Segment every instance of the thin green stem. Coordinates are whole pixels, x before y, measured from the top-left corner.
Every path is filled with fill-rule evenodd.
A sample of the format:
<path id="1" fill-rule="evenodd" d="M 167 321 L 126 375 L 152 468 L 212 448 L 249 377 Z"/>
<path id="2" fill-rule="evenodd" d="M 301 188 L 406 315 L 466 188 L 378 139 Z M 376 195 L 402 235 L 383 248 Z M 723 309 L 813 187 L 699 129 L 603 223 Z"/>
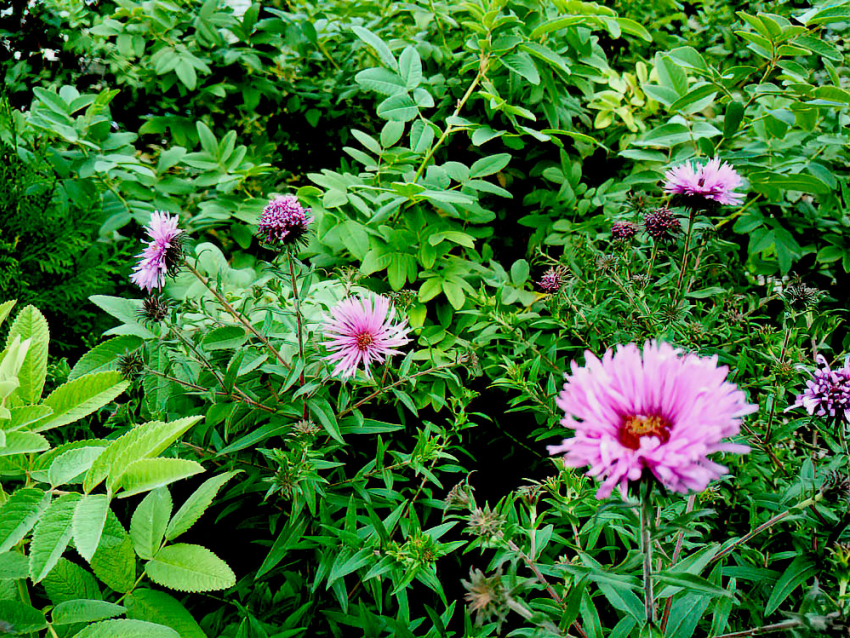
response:
<path id="1" fill-rule="evenodd" d="M 688 231 L 687 231 L 680 271 L 676 286 L 676 292 L 675 301 L 678 302 L 683 291 L 682 289 L 686 271 L 689 254 L 691 237 L 692 237 L 694 224 L 696 215 L 696 208 L 692 207 L 689 213 Z"/>
<path id="2" fill-rule="evenodd" d="M 716 638 L 742 638 L 767 634 L 772 633 L 782 632 L 802 625 L 802 621 L 796 619 L 750 629 L 721 635 Z"/>
<path id="3" fill-rule="evenodd" d="M 640 525 L 641 540 L 643 556 L 644 598 L 646 625 L 654 625 L 656 621 L 656 614 L 652 580 L 652 543 L 650 527 L 651 491 L 651 483 L 647 483 L 641 490 Z"/>
<path id="4" fill-rule="evenodd" d="M 299 378 L 299 387 L 303 387 L 305 383 L 305 371 L 306 363 L 304 359 L 303 330 L 302 319 L 295 267 L 292 252 L 291 250 L 287 252 L 290 272 L 290 278 L 295 310 L 299 356 L 302 365 Z M 305 396 L 304 400 L 303 413 L 304 420 L 308 418 L 308 408 Z"/>
<path id="5" fill-rule="evenodd" d="M 669 596 L 666 601 L 663 613 L 660 627 L 662 634 L 665 632 L 669 619 L 670 614 L 672 609 L 673 597 Z M 671 561 L 671 567 L 676 564 L 682 548 L 684 536 L 684 529 L 678 533 L 676 543 Z M 691 494 L 688 499 L 685 512 L 687 514 L 693 511 L 696 499 L 696 494 Z"/>

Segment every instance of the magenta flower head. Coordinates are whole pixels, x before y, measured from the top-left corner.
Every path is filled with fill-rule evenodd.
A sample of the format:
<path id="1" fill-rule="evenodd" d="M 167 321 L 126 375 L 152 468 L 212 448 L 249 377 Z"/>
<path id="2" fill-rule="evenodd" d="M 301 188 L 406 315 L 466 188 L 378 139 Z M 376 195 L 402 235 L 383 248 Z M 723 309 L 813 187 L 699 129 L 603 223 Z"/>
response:
<path id="1" fill-rule="evenodd" d="M 720 158 L 713 158 L 703 165 L 694 165 L 688 161 L 667 171 L 665 175 L 664 191 L 668 193 L 679 196 L 684 200 L 686 205 L 697 208 L 706 208 L 716 204 L 738 206 L 743 200 L 743 195 L 733 190 L 742 184 L 741 178 L 731 165 L 726 162 L 721 163 Z"/>
<path id="2" fill-rule="evenodd" d="M 131 281 L 148 292 L 164 287 L 166 276 L 175 276 L 183 258 L 182 241 L 182 230 L 178 228 L 179 219 L 176 215 L 172 217 L 166 212 L 157 211 L 152 214 L 150 223 L 146 228 L 146 232 L 151 239 L 144 251 L 137 256 L 140 260 L 131 276 Z"/>
<path id="3" fill-rule="evenodd" d="M 585 367 L 580 367 L 574 362 L 566 383 L 555 403 L 566 412 L 562 424 L 576 432 L 573 437 L 547 449 L 550 454 L 565 453 L 565 464 L 572 467 L 590 466 L 587 474 L 602 482 L 595 496 L 600 499 L 607 497 L 617 485 L 625 496 L 628 481 L 637 481 L 647 469 L 665 487 L 675 492 L 703 491 L 710 481 L 726 474 L 727 468 L 708 459 L 708 455 L 718 452 L 747 453 L 749 447 L 722 441 L 739 433 L 741 417 L 757 410 L 757 406 L 748 404 L 742 391 L 726 380 L 728 368 L 717 365 L 717 357 L 705 358 L 683 352 L 665 343 L 647 342 L 641 352 L 635 344 L 621 345 L 614 351 L 608 350 L 601 360 L 587 351 Z"/>
<path id="4" fill-rule="evenodd" d="M 627 240 L 633 238 L 637 233 L 638 229 L 635 223 L 627 221 L 619 221 L 612 224 L 611 231 L 612 237 L 617 240 Z"/>
<path id="5" fill-rule="evenodd" d="M 560 266 L 553 268 L 549 268 L 542 276 L 538 284 L 541 290 L 550 294 L 554 294 L 558 292 L 563 285 L 566 278 L 566 269 Z"/>
<path id="6" fill-rule="evenodd" d="M 337 364 L 332 374 L 340 374 L 343 379 L 352 377 L 362 362 L 366 376 L 370 376 L 370 364 L 374 362 L 381 363 L 387 358 L 400 353 L 396 349 L 408 343 L 407 335 L 410 331 L 405 320 L 395 322 L 395 310 L 390 300 L 383 296 L 369 294 L 346 298 L 331 310 L 331 316 L 326 319 L 323 331 L 327 339 L 323 344 L 332 353 L 324 359 Z"/>
<path id="7" fill-rule="evenodd" d="M 669 242 L 674 240 L 681 231 L 681 223 L 669 209 L 665 208 L 659 208 L 646 213 L 644 216 L 644 227 L 648 235 L 657 242 Z"/>
<path id="8" fill-rule="evenodd" d="M 288 195 L 277 197 L 270 201 L 262 212 L 259 223 L 259 232 L 263 240 L 269 244 L 285 247 L 294 245 L 304 240 L 314 218 L 309 215 L 309 209 L 303 209 L 296 196 Z"/>
<path id="9" fill-rule="evenodd" d="M 826 360 L 821 354 L 816 357 L 818 368 L 812 375 L 812 379 L 806 381 L 807 386 L 803 393 L 797 396 L 796 402 L 785 411 L 803 406 L 810 415 L 829 417 L 834 420 L 850 421 L 850 359 L 846 360 L 844 367 L 836 370 L 831 370 Z"/>

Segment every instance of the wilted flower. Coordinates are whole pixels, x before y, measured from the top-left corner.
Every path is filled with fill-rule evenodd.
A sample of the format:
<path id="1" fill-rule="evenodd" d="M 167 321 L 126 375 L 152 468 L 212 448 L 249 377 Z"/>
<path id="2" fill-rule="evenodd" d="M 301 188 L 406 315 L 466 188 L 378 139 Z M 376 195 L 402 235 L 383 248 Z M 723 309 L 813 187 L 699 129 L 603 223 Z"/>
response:
<path id="1" fill-rule="evenodd" d="M 303 208 L 296 197 L 291 195 L 277 197 L 270 201 L 262 212 L 259 223 L 259 232 L 267 243 L 282 246 L 290 246 L 296 244 L 304 239 L 313 220 L 313 216 L 308 216 L 309 210 Z"/>
<path id="2" fill-rule="evenodd" d="M 667 171 L 665 175 L 664 189 L 667 193 L 683 197 L 689 206 L 701 208 L 715 203 L 725 205 L 739 205 L 743 200 L 743 195 L 733 190 L 742 184 L 741 178 L 731 165 L 726 162 L 721 163 L 720 158 L 713 158 L 703 165 L 695 165 L 688 161 Z"/>
<path id="3" fill-rule="evenodd" d="M 118 358 L 118 371 L 127 379 L 132 379 L 141 374 L 144 369 L 144 361 L 140 352 L 137 350 L 132 352 L 126 353 Z"/>
<path id="4" fill-rule="evenodd" d="M 619 221 L 612 224 L 611 231 L 612 237 L 619 240 L 625 240 L 630 239 L 636 235 L 638 231 L 637 225 L 632 222 L 626 221 Z"/>
<path id="5" fill-rule="evenodd" d="M 158 323 L 163 321 L 167 316 L 170 306 L 167 300 L 158 295 L 152 295 L 144 299 L 142 308 L 139 311 L 139 313 L 146 323 Z"/>
<path id="6" fill-rule="evenodd" d="M 600 255 L 596 260 L 596 268 L 601 272 L 606 272 L 615 268 L 618 262 L 618 258 L 614 255 Z"/>
<path id="7" fill-rule="evenodd" d="M 386 297 L 378 295 L 347 297 L 331 310 L 331 316 L 325 320 L 324 333 L 328 338 L 323 345 L 332 353 L 324 359 L 337 363 L 332 374 L 341 374 L 343 379 L 353 376 L 362 361 L 366 376 L 370 375 L 369 365 L 374 362 L 382 363 L 385 358 L 400 353 L 395 349 L 409 343 L 407 335 L 410 331 L 405 320 L 395 322 L 395 309 Z"/>
<path id="8" fill-rule="evenodd" d="M 674 240 L 681 230 L 681 223 L 669 209 L 663 208 L 659 208 L 645 214 L 643 224 L 648 235 L 654 240 L 658 242 L 668 242 Z"/>
<path id="9" fill-rule="evenodd" d="M 825 477 L 820 489 L 824 496 L 828 498 L 840 499 L 846 501 L 850 500 L 850 476 L 838 470 L 831 470 Z"/>
<path id="10" fill-rule="evenodd" d="M 563 285 L 566 278 L 567 272 L 565 268 L 559 265 L 558 267 L 550 268 L 545 272 L 538 283 L 538 286 L 545 292 L 551 294 L 557 293 Z"/>
<path id="11" fill-rule="evenodd" d="M 466 509 L 474 505 L 474 498 L 472 494 L 473 489 L 468 483 L 468 478 L 456 484 L 449 492 L 444 500 L 447 509 L 454 507 Z"/>
<path id="12" fill-rule="evenodd" d="M 850 357 L 845 362 L 845 367 L 832 371 L 823 355 L 817 355 L 816 360 L 819 367 L 812 375 L 812 379 L 806 382 L 807 387 L 802 394 L 798 395 L 794 404 L 789 406 L 788 410 L 803 406 L 810 415 L 850 421 Z"/>
<path id="13" fill-rule="evenodd" d="M 749 448 L 743 445 L 722 442 L 725 438 L 738 435 L 741 417 L 757 410 L 757 406 L 747 404 L 744 393 L 726 379 L 728 368 L 717 365 L 717 356 L 705 358 L 683 352 L 665 343 L 647 342 L 641 352 L 635 344 L 619 345 L 616 351 L 608 350 L 601 360 L 587 351 L 585 367 L 572 362 L 572 373 L 555 403 L 567 414 L 561 424 L 575 431 L 575 435 L 561 444 L 547 447 L 550 454 L 565 453 L 564 464 L 573 467 L 591 466 L 587 474 L 602 481 L 596 498 L 606 498 L 617 484 L 625 494 L 627 482 L 638 480 L 647 468 L 659 482 L 674 492 L 703 491 L 710 481 L 727 473 L 726 468 L 708 459 L 708 455 L 717 452 L 746 453 Z"/>
<path id="14" fill-rule="evenodd" d="M 182 230 L 178 228 L 179 219 L 176 215 L 172 217 L 166 212 L 157 211 L 152 214 L 150 223 L 146 228 L 146 232 L 151 239 L 144 251 L 136 256 L 142 260 L 135 266 L 131 275 L 131 281 L 143 289 L 150 291 L 164 287 L 166 275 L 174 277 L 183 258 L 182 243 Z"/>
<path id="15" fill-rule="evenodd" d="M 461 580 L 462 584 L 467 591 L 465 595 L 469 610 L 476 616 L 476 623 L 480 625 L 494 617 L 501 622 L 506 618 L 509 609 L 507 605 L 508 597 L 508 592 L 503 583 L 500 570 L 494 576 L 488 577 L 480 570 L 472 568 L 470 572 L 470 581 Z"/>
<path id="16" fill-rule="evenodd" d="M 505 521 L 499 513 L 491 510 L 488 505 L 483 508 L 476 508 L 468 518 L 467 523 L 467 528 L 472 534 L 483 537 L 491 537 L 496 535 L 503 530 Z"/>
<path id="17" fill-rule="evenodd" d="M 312 421 L 308 419 L 303 419 L 293 424 L 289 435 L 300 438 L 308 438 L 314 436 L 320 432 L 320 428 Z"/>
<path id="18" fill-rule="evenodd" d="M 800 280 L 788 286 L 782 293 L 783 298 L 794 310 L 808 310 L 814 308 L 819 302 L 821 298 L 825 293 L 816 288 L 807 285 Z"/>

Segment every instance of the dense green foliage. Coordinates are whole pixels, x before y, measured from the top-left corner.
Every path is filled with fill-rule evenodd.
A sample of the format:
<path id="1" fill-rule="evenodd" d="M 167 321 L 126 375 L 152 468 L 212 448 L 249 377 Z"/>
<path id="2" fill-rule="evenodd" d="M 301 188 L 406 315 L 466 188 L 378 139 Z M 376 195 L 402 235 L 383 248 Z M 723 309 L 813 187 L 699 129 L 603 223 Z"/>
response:
<path id="1" fill-rule="evenodd" d="M 720 636 L 771 625 L 798 636 L 847 635 L 850 564 L 845 422 L 787 410 L 821 354 L 838 367 L 850 347 L 845 324 L 850 253 L 847 131 L 850 91 L 843 53 L 850 3 L 591 3 L 574 0 L 387 0 L 257 3 L 237 9 L 222 0 L 16 1 L 0 14 L 0 66 L 8 108 L 0 116 L 0 300 L 6 348 L 0 355 L 0 634 L 66 637 L 525 636 L 651 637 Z M 567 434 L 554 401 L 572 362 L 623 343 L 660 339 L 720 361 L 758 409 L 735 440 L 753 448 L 747 456 L 724 455 L 731 474 L 691 497 L 656 490 L 652 519 L 641 526 L 636 485 L 628 498 L 595 499 L 596 483 L 544 451 Z M 370 291 L 389 295 L 414 332 L 403 354 L 345 383 L 334 377 L 321 336 L 326 315 L 346 295 Z M 186 235 L 181 273 L 165 287 L 165 317 L 145 318 L 142 296 L 127 280 L 144 226 L 155 209 L 178 213 Z M 698 212 L 676 207 L 659 187 L 666 170 L 685 160 L 727 159 L 745 179 L 745 203 Z M 294 193 L 315 217 L 307 245 L 295 253 L 273 251 L 256 236 L 260 212 L 277 193 Z M 644 231 L 624 241 L 610 227 L 671 205 L 684 231 L 660 242 Z M 551 267 L 564 283 L 549 295 L 534 282 Z M 654 563 L 646 567 L 641 528 L 653 537 Z M 645 598 L 647 580 L 655 584 L 655 622 Z"/>

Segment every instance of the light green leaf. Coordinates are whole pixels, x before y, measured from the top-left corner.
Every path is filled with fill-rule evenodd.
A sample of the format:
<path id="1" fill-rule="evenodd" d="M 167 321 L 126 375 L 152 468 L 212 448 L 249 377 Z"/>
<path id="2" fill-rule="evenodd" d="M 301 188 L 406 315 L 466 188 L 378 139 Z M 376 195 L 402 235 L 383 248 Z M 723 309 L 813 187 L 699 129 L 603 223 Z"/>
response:
<path id="1" fill-rule="evenodd" d="M 122 526 L 113 512 L 109 510 L 100 542 L 95 553 L 90 562 L 91 567 L 96 577 L 113 590 L 121 592 L 128 592 L 134 587 L 136 580 L 136 559 L 131 539 Z"/>
<path id="2" fill-rule="evenodd" d="M 27 305 L 17 316 L 10 329 L 7 339 L 7 347 L 11 344 L 15 337 L 19 336 L 22 341 L 29 339 L 31 340 L 24 362 L 18 374 L 19 386 L 11 395 L 13 402 L 20 404 L 33 404 L 38 403 L 41 397 L 47 371 L 49 332 L 48 324 L 41 312 L 33 306 Z"/>
<path id="3" fill-rule="evenodd" d="M 404 82 L 407 89 L 411 90 L 419 86 L 423 78 L 421 58 L 415 48 L 408 46 L 402 52 L 399 59 L 399 73 Z"/>
<path id="4" fill-rule="evenodd" d="M 80 598 L 93 599 L 98 599 L 102 598 L 97 582 L 93 576 L 81 567 L 62 557 L 49 575 L 41 582 L 44 587 L 51 602 L 55 604 L 68 600 L 75 600 Z"/>
<path id="5" fill-rule="evenodd" d="M 417 117 L 419 112 L 417 104 L 410 95 L 404 93 L 390 96 L 378 105 L 376 112 L 378 116 L 388 120 L 404 122 L 412 120 Z"/>
<path id="6" fill-rule="evenodd" d="M 0 508 L 0 553 L 5 553 L 23 539 L 36 523 L 50 503 L 50 496 L 35 488 L 23 488 L 13 493 L 9 498 Z"/>
<path id="7" fill-rule="evenodd" d="M 35 526 L 30 551 L 30 576 L 35 583 L 40 582 L 55 566 L 67 547 L 73 535 L 72 524 L 74 513 L 81 496 L 75 493 L 71 493 L 60 496 L 53 501 Z"/>
<path id="8" fill-rule="evenodd" d="M 485 157 L 478 160 L 470 167 L 469 178 L 477 178 L 494 174 L 499 172 L 507 166 L 511 159 L 511 156 L 508 152 Z"/>
<path id="9" fill-rule="evenodd" d="M 126 608 L 121 605 L 100 600 L 77 599 L 62 602 L 56 605 L 51 613 L 51 625 L 58 626 L 79 623 L 86 623 L 98 621 L 114 617 L 124 613 Z"/>
<path id="10" fill-rule="evenodd" d="M 355 75 L 355 80 L 363 89 L 371 90 L 383 95 L 390 96 L 407 92 L 404 79 L 396 73 L 383 67 L 377 67 L 361 71 Z"/>
<path id="11" fill-rule="evenodd" d="M 540 82 L 540 75 L 532 58 L 528 53 L 522 52 L 502 56 L 500 60 L 504 66 L 523 78 L 533 85 L 538 85 Z"/>
<path id="12" fill-rule="evenodd" d="M 78 552 L 87 562 L 91 562 L 100 542 L 109 511 L 109 498 L 105 495 L 99 494 L 97 495 L 85 495 L 78 504 L 74 514 L 73 525 L 74 543 Z"/>
<path id="13" fill-rule="evenodd" d="M 180 602 L 165 592 L 151 589 L 137 589 L 125 598 L 128 618 L 152 622 L 169 627 L 177 631 L 181 638 L 208 638 L 192 616 Z"/>
<path id="14" fill-rule="evenodd" d="M 171 628 L 158 624 L 137 620 L 117 619 L 99 622 L 88 626 L 74 636 L 74 638 L 180 638 L 179 634 Z"/>
<path id="15" fill-rule="evenodd" d="M 173 458 L 149 458 L 137 460 L 129 464 L 124 472 L 117 481 L 115 485 L 115 490 L 122 489 L 118 498 L 124 498 L 159 488 L 181 479 L 187 478 L 204 471 L 203 467 L 195 461 Z"/>
<path id="16" fill-rule="evenodd" d="M 150 492 L 137 507 L 131 519 L 130 534 L 137 554 L 141 559 L 149 560 L 160 550 L 172 510 L 172 500 L 168 489 L 163 487 Z"/>
<path id="17" fill-rule="evenodd" d="M 129 386 L 129 382 L 125 380 L 119 372 L 100 372 L 83 376 L 60 386 L 55 390 L 44 400 L 44 404 L 53 409 L 53 414 L 49 417 L 33 426 L 34 431 L 43 431 L 74 422 L 92 413 L 112 401 Z"/>
<path id="18" fill-rule="evenodd" d="M 52 462 L 48 471 L 48 480 L 54 488 L 65 484 L 89 469 L 95 460 L 104 450 L 106 446 L 99 447 L 95 446 L 72 449 L 61 454 Z"/>
<path id="19" fill-rule="evenodd" d="M 4 435 L 4 440 L 0 440 L 0 457 L 18 454 L 26 454 L 44 451 L 50 448 L 49 442 L 42 435 L 26 432 L 9 432 Z"/>
<path id="20" fill-rule="evenodd" d="M 169 523 L 165 532 L 166 538 L 171 541 L 187 531 L 203 514 L 210 505 L 218 492 L 225 483 L 241 472 L 237 470 L 217 475 L 205 481 L 183 504 L 174 515 Z"/>
<path id="21" fill-rule="evenodd" d="M 154 558 L 145 565 L 145 571 L 153 582 L 177 591 L 196 592 L 220 590 L 232 587 L 236 581 L 234 573 L 224 562 L 208 549 L 197 545 L 183 544 L 175 544 L 164 547 Z"/>
<path id="22" fill-rule="evenodd" d="M 29 605 L 24 603 L 10 600 L 0 600 L 0 619 L 7 625 L 8 629 L 4 628 L 4 633 L 21 636 L 47 628 L 47 622 L 43 613 Z"/>
<path id="23" fill-rule="evenodd" d="M 0 326 L 1 326 L 10 313 L 12 309 L 16 303 L 16 300 L 10 300 L 0 304 Z"/>
<path id="24" fill-rule="evenodd" d="M 81 357 L 73 367 L 68 377 L 68 381 L 72 381 L 89 373 L 117 370 L 119 357 L 136 349 L 142 343 L 142 339 L 135 335 L 121 335 L 108 340 L 96 346 Z"/>
<path id="25" fill-rule="evenodd" d="M 4 426 L 7 432 L 17 430 L 36 422 L 44 419 L 52 414 L 52 408 L 42 405 L 31 405 L 29 406 L 22 406 L 10 408 L 11 416 L 11 420 Z"/>
<path id="26" fill-rule="evenodd" d="M 398 63 L 385 42 L 378 36 L 367 29 L 359 26 L 355 26 L 351 29 L 362 41 L 373 48 L 382 62 L 391 69 L 397 71 L 398 69 Z"/>

